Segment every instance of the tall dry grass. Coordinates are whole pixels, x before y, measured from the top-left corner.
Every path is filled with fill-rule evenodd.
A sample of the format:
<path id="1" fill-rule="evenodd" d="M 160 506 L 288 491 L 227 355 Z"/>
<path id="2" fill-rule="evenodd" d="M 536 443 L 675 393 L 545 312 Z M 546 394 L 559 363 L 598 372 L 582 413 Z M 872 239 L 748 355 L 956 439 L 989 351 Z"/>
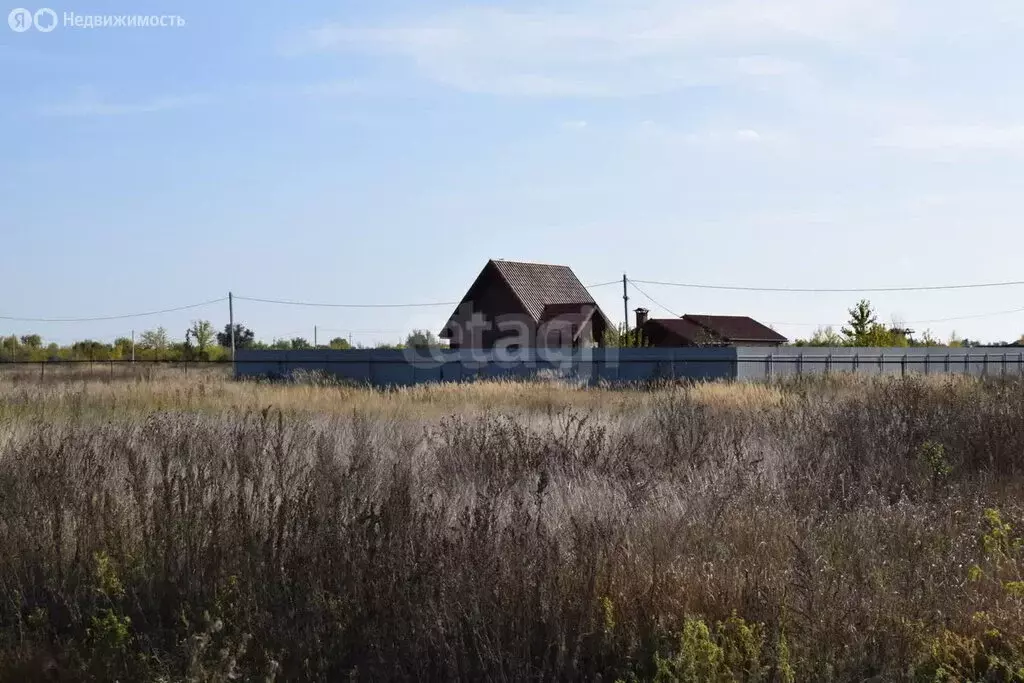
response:
<path id="1" fill-rule="evenodd" d="M 837 379 L 772 385 L 702 385 L 626 391 L 576 389 L 552 384 L 485 384 L 382 392 L 331 386 L 236 384 L 220 378 L 0 385 L 0 680 L 660 680 L 1017 680 L 1024 666 L 1024 545 L 1016 526 L 1024 517 L 1024 385 L 1018 380 Z"/>

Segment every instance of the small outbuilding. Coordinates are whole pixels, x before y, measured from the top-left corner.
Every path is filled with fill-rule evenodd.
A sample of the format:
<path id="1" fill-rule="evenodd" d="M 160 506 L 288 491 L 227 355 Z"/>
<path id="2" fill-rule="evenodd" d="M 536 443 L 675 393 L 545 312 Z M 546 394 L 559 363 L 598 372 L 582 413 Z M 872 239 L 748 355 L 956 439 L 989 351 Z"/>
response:
<path id="1" fill-rule="evenodd" d="M 744 316 L 731 316 L 688 314 L 679 318 L 649 319 L 647 309 L 636 309 L 636 326 L 646 344 L 656 347 L 724 347 L 750 346 L 757 347 L 778 347 L 788 342 L 787 338 L 752 318 Z"/>

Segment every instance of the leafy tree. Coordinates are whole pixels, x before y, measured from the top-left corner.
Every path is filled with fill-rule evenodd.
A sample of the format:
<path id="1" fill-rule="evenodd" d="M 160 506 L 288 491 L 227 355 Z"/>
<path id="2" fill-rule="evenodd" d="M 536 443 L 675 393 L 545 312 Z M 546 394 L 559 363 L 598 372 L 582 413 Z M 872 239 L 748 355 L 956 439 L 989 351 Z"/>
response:
<path id="1" fill-rule="evenodd" d="M 17 336 L 11 335 L 6 337 L 0 338 L 0 356 L 10 360 L 14 360 L 18 358 L 18 352 L 19 344 Z"/>
<path id="2" fill-rule="evenodd" d="M 71 348 L 76 357 L 92 360 L 109 360 L 113 348 L 101 342 L 93 340 L 85 340 L 74 343 Z"/>
<path id="3" fill-rule="evenodd" d="M 143 332 L 140 337 L 140 345 L 142 348 L 156 351 L 165 351 L 170 345 L 170 340 L 166 329 L 162 326 L 152 330 L 148 330 Z"/>
<path id="4" fill-rule="evenodd" d="M 845 340 L 843 336 L 835 331 L 833 327 L 827 326 L 828 327 L 818 328 L 810 338 L 806 340 L 797 340 L 794 346 L 819 347 L 837 347 L 845 345 Z"/>
<path id="5" fill-rule="evenodd" d="M 407 337 L 404 345 L 408 348 L 424 349 L 425 348 L 439 348 L 440 344 L 434 333 L 428 330 L 421 330 L 417 329 L 412 331 Z"/>
<path id="6" fill-rule="evenodd" d="M 42 345 L 42 339 L 40 335 L 34 334 L 29 335 L 25 335 L 20 338 L 21 344 L 26 347 L 33 350 L 40 349 Z"/>
<path id="7" fill-rule="evenodd" d="M 255 347 L 256 342 L 254 332 L 250 329 L 236 323 L 235 326 L 235 345 L 236 349 L 250 349 Z M 217 342 L 221 347 L 230 349 L 231 345 L 231 325 L 229 323 L 224 326 L 224 331 L 216 334 Z"/>
<path id="8" fill-rule="evenodd" d="M 197 348 L 200 355 L 206 355 L 207 351 L 214 341 L 216 335 L 213 326 L 209 321 L 201 320 L 197 321 L 193 321 L 192 325 L 189 329 L 192 338 L 195 342 Z"/>
<path id="9" fill-rule="evenodd" d="M 128 338 L 121 337 L 116 339 L 113 344 L 114 357 L 117 359 L 127 359 L 131 358 L 133 345 L 132 340 Z"/>
<path id="10" fill-rule="evenodd" d="M 951 334 L 948 346 L 956 348 L 968 348 L 982 346 L 983 344 L 977 340 L 971 340 L 968 338 L 961 338 L 954 330 Z"/>
<path id="11" fill-rule="evenodd" d="M 649 346 L 649 344 L 635 328 L 629 328 L 623 325 L 620 325 L 614 328 L 607 328 L 601 341 L 605 347 L 614 348 L 636 348 Z"/>
<path id="12" fill-rule="evenodd" d="M 884 325 L 877 323 L 872 323 L 865 332 L 850 345 L 855 346 L 880 347 L 906 347 L 910 345 L 905 330 L 892 328 L 888 328 Z"/>
<path id="13" fill-rule="evenodd" d="M 877 319 L 869 300 L 861 300 L 853 308 L 849 310 L 850 320 L 847 327 L 842 327 L 841 332 L 846 338 L 847 343 L 852 346 L 871 346 L 866 341 L 868 334 L 874 330 L 874 326 L 877 325 Z"/>
<path id="14" fill-rule="evenodd" d="M 329 343 L 328 348 L 335 350 L 348 350 L 352 348 L 348 340 L 340 337 L 336 337 L 338 338 L 331 339 Z"/>
<path id="15" fill-rule="evenodd" d="M 293 338 L 290 342 L 290 348 L 294 350 L 307 350 L 312 349 L 312 345 L 305 339 L 300 337 L 296 337 L 298 338 Z"/>

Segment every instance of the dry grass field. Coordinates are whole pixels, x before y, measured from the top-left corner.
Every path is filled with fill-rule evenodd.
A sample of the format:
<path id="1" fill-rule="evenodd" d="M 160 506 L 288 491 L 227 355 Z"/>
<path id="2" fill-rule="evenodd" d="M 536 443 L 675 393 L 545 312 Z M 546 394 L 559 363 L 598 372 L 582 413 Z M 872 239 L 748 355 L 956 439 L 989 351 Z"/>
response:
<path id="1" fill-rule="evenodd" d="M 377 391 L 321 383 L 234 383 L 221 373 L 154 372 L 131 378 L 105 378 L 102 369 L 61 377 L 0 376 L 0 681 L 454 680 L 753 681 L 1024 681 L 1024 409 L 1024 384 L 1020 380 L 828 378 L 783 384 L 712 384 L 628 390 L 584 389 L 551 383 L 498 383 Z"/>

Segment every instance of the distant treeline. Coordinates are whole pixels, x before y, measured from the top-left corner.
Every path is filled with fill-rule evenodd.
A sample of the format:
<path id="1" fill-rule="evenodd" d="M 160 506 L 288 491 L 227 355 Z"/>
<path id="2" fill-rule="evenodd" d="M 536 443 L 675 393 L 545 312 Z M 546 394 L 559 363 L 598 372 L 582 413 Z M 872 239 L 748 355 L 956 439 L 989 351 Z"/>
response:
<path id="1" fill-rule="evenodd" d="M 934 336 L 930 330 L 925 330 L 919 334 L 905 325 L 895 321 L 890 325 L 881 324 L 869 300 L 861 300 L 848 310 L 848 324 L 837 331 L 832 327 L 819 327 L 810 338 L 796 340 L 794 346 L 827 347 L 920 347 L 938 346 L 961 347 L 994 346 L 1016 346 L 1024 343 L 1024 335 L 1016 342 L 1001 342 L 986 344 L 979 341 L 960 337 L 954 332 L 948 340 L 943 341 Z"/>
<path id="2" fill-rule="evenodd" d="M 192 360 L 215 361 L 230 359 L 231 327 L 227 323 L 219 333 L 209 321 L 197 320 L 185 331 L 184 341 L 174 340 L 164 326 L 142 332 L 136 340 L 124 337 L 109 343 L 86 339 L 64 346 L 47 342 L 37 334 L 0 337 L 0 362 L 62 360 L 152 360 L 183 361 Z M 986 346 L 991 347 L 1024 346 L 1024 335 L 1017 341 L 987 343 L 960 337 L 954 333 L 948 340 L 940 340 L 927 330 L 919 333 L 898 322 L 887 325 L 880 323 L 870 301 L 862 300 L 849 310 L 849 322 L 838 331 L 831 327 L 819 328 L 811 337 L 794 341 L 793 346 L 826 347 L 915 347 L 934 346 L 971 347 Z M 391 349 L 437 347 L 441 345 L 436 336 L 428 330 L 414 330 L 402 341 L 371 346 L 352 345 L 348 339 L 338 336 L 316 346 L 306 338 L 278 339 L 268 342 L 258 340 L 252 330 L 240 324 L 235 324 L 235 348 L 289 350 L 370 348 Z M 602 341 L 606 346 L 631 347 L 645 345 L 635 329 L 621 328 L 608 331 Z"/>
<path id="3" fill-rule="evenodd" d="M 231 328 L 228 323 L 219 333 L 209 321 L 194 321 L 185 333 L 184 340 L 173 339 L 166 328 L 160 327 L 144 331 L 134 341 L 127 337 L 117 338 L 111 343 L 87 339 L 64 345 L 46 342 L 42 336 L 35 334 L 0 337 L 0 362 L 20 361 L 79 360 L 106 361 L 110 360 L 209 361 L 230 360 Z M 258 340 L 252 330 L 240 324 L 235 324 L 235 349 L 267 349 L 286 350 L 367 348 L 361 345 L 353 345 L 346 339 L 338 337 L 317 345 L 304 338 L 278 339 L 268 342 Z M 414 330 L 401 342 L 377 345 L 371 348 L 396 349 L 439 345 L 437 338 L 427 330 Z"/>

